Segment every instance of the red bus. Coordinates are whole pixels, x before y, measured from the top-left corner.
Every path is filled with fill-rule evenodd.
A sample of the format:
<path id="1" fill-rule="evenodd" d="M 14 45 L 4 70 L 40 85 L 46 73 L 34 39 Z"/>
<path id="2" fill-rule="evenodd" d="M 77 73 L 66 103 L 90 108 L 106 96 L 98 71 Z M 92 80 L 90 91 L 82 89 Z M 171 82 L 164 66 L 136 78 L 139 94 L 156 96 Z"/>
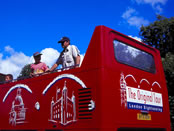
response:
<path id="1" fill-rule="evenodd" d="M 170 116 L 168 100 L 168 93 L 161 61 L 160 54 L 158 50 L 107 27 L 103 26 L 97 26 L 94 32 L 83 61 L 80 67 L 67 70 L 59 70 L 53 73 L 43 75 L 36 77 L 19 80 L 9 83 L 0 84 L 0 130 L 43 130 L 74 131 L 170 131 Z"/>

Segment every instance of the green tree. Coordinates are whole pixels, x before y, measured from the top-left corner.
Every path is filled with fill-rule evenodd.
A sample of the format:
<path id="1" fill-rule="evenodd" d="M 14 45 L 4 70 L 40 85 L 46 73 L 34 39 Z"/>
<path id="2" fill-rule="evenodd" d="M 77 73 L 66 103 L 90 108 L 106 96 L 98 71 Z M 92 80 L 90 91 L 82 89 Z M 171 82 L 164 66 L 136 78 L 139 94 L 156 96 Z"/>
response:
<path id="1" fill-rule="evenodd" d="M 161 56 L 164 57 L 165 57 L 166 53 L 170 52 L 173 53 L 174 53 L 174 21 L 174 17 L 168 18 L 158 15 L 157 18 L 158 19 L 149 25 L 147 26 L 142 26 L 140 29 L 140 36 L 142 36 L 142 38 L 143 42 L 147 44 L 160 50 Z"/>
<path id="2" fill-rule="evenodd" d="M 166 77 L 166 79 L 168 87 L 174 87 L 174 81 L 173 83 L 174 77 L 174 54 L 173 54 L 169 52 L 169 53 L 166 54 L 165 58 L 162 58 L 162 62 L 163 64 L 164 70 Z M 171 91 L 174 89 L 170 88 L 169 89 L 169 95 L 173 95 L 174 97 L 174 92 Z"/>
<path id="3" fill-rule="evenodd" d="M 140 34 L 144 43 L 146 43 L 146 44 L 156 48 L 159 49 L 162 59 L 165 75 L 168 89 L 169 97 L 170 110 L 172 126 L 172 129 L 174 129 L 174 92 L 173 94 L 174 90 L 174 68 L 174 17 L 168 18 L 158 15 L 157 17 L 157 21 L 155 21 L 149 25 L 145 27 L 146 26 L 142 26 L 140 30 Z"/>
<path id="4" fill-rule="evenodd" d="M 31 72 L 30 64 L 28 64 L 24 66 L 21 71 L 19 77 L 18 75 L 18 79 L 25 78 L 29 77 Z"/>
<path id="5" fill-rule="evenodd" d="M 169 53 L 166 54 L 165 58 L 162 58 L 162 61 L 163 65 L 166 78 L 166 80 L 168 88 L 169 99 L 170 111 L 171 120 L 173 128 L 174 130 L 174 116 L 173 118 L 174 114 L 174 91 L 173 91 L 174 89 L 171 87 L 174 87 L 174 81 L 173 83 L 174 77 L 174 54 L 173 54 L 169 52 Z"/>

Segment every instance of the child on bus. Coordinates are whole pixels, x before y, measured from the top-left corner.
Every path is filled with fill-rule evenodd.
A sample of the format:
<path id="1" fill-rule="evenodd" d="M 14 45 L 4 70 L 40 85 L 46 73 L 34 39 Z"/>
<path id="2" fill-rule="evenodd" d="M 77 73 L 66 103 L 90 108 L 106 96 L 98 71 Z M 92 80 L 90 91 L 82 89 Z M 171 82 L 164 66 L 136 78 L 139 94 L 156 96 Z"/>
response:
<path id="1" fill-rule="evenodd" d="M 47 71 L 48 69 L 47 65 L 43 62 L 41 62 L 41 56 L 42 54 L 38 52 L 35 52 L 33 55 L 35 62 L 36 63 L 31 64 L 30 68 L 31 66 L 31 71 L 30 75 L 33 76 L 35 76 L 43 73 Z"/>

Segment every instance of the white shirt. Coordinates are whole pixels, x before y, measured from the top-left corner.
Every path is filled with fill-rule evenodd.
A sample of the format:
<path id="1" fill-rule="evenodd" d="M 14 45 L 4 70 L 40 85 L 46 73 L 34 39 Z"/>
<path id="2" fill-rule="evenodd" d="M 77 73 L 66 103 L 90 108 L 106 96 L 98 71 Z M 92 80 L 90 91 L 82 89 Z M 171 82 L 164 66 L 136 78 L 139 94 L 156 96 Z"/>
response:
<path id="1" fill-rule="evenodd" d="M 77 56 L 79 55 L 80 57 L 80 52 L 76 46 L 72 45 L 68 45 L 68 47 L 62 51 L 59 57 L 56 62 L 57 65 L 62 64 L 63 68 L 73 66 L 75 66 L 76 61 L 75 63 L 75 61 Z"/>

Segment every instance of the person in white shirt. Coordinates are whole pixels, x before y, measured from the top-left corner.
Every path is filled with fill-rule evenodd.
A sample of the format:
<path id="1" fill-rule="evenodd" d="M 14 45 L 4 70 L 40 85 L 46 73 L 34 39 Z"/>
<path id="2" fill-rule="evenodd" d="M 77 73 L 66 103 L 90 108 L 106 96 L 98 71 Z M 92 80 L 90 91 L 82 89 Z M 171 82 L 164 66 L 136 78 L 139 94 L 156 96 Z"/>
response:
<path id="1" fill-rule="evenodd" d="M 79 67 L 80 61 L 80 52 L 76 46 L 74 45 L 70 45 L 70 39 L 67 37 L 62 37 L 60 41 L 57 42 L 60 43 L 61 43 L 63 49 L 64 49 L 61 53 L 56 62 L 51 68 L 50 71 L 52 71 L 56 69 L 57 68 L 59 64 L 61 64 L 63 68 L 72 68 Z"/>

